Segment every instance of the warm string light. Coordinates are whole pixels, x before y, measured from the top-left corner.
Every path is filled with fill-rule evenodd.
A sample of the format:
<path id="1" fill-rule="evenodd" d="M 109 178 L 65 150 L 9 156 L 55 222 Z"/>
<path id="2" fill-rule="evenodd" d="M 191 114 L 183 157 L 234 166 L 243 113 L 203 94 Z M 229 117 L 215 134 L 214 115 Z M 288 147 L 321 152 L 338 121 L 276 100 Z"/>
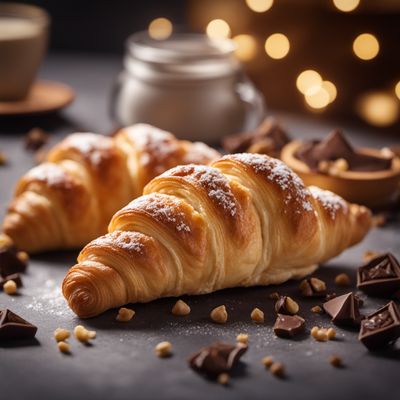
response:
<path id="1" fill-rule="evenodd" d="M 274 2 L 273 0 L 246 0 L 246 3 L 249 8 L 253 11 L 259 13 L 265 12 L 271 8 Z"/>
<path id="2" fill-rule="evenodd" d="M 207 26 L 206 28 L 206 32 L 209 38 L 214 39 L 221 39 L 230 37 L 231 31 L 230 27 L 228 23 L 222 19 L 215 19 L 211 21 L 210 21 Z"/>
<path id="3" fill-rule="evenodd" d="M 338 10 L 345 12 L 350 12 L 357 8 L 359 6 L 360 2 L 360 0 L 333 0 L 333 3 Z"/>
<path id="4" fill-rule="evenodd" d="M 302 72 L 301 72 L 297 78 L 296 83 L 297 89 L 303 94 L 304 94 L 312 88 L 317 86 L 317 87 L 322 85 L 322 79 L 321 75 L 317 72 L 313 70 L 306 70 Z"/>
<path id="5" fill-rule="evenodd" d="M 173 29 L 172 23 L 168 19 L 161 17 L 162 18 L 157 18 L 155 19 L 149 24 L 148 31 L 150 37 L 157 40 L 164 40 L 171 36 Z"/>
<path id="6" fill-rule="evenodd" d="M 254 58 L 257 52 L 257 43 L 254 37 L 250 35 L 246 34 L 242 34 L 234 37 L 233 39 L 236 45 L 236 49 L 235 54 L 238 59 L 242 61 L 249 61 Z"/>
<path id="7" fill-rule="evenodd" d="M 390 93 L 376 91 L 368 93 L 361 96 L 357 104 L 357 110 L 360 116 L 368 123 L 375 126 L 382 127 L 392 125 L 399 117 L 399 105 L 394 96 L 389 94 Z"/>
<path id="8" fill-rule="evenodd" d="M 284 34 L 280 33 L 275 33 L 268 37 L 265 43 L 265 51 L 271 58 L 276 59 L 281 59 L 285 57 L 289 53 L 290 47 L 290 43 L 288 38 Z"/>
<path id="9" fill-rule="evenodd" d="M 363 33 L 356 37 L 353 43 L 353 51 L 357 57 L 363 60 L 370 60 L 376 57 L 379 52 L 380 46 L 377 38 L 373 35 L 369 33 Z"/>

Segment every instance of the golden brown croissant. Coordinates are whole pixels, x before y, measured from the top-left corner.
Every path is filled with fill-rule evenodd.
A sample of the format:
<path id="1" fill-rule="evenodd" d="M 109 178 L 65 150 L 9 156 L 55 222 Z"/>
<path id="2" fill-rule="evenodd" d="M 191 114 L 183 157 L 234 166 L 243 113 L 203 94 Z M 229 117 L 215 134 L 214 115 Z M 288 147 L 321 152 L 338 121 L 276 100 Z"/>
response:
<path id="1" fill-rule="evenodd" d="M 335 256 L 364 237 L 371 225 L 371 216 L 368 208 L 348 203 L 333 193 L 313 187 L 306 188 L 300 178 L 282 162 L 264 155 L 250 154 L 237 154 L 223 157 L 209 166 L 178 166 L 153 179 L 144 189 L 145 195 L 138 198 L 115 214 L 109 225 L 109 233 L 89 243 L 80 253 L 77 264 L 71 268 L 63 282 L 63 293 L 74 312 L 81 317 L 92 317 L 110 308 L 136 302 L 147 302 L 161 297 L 207 293 L 227 287 L 278 284 L 292 278 L 300 278 L 314 271 L 317 264 Z"/>
<path id="2" fill-rule="evenodd" d="M 46 162 L 32 169 L 20 179 L 17 185 L 14 198 L 9 207 L 3 226 L 4 232 L 12 238 L 17 247 L 30 252 L 36 252 L 54 249 L 82 247 L 91 240 L 107 232 L 107 225 L 114 213 L 134 198 L 140 196 L 145 185 L 154 177 L 174 166 L 183 164 L 194 163 L 206 164 L 219 157 L 219 153 L 202 143 L 193 143 L 176 139 L 174 135 L 145 124 L 138 124 L 120 130 L 114 138 L 88 133 L 78 133 L 70 135 L 49 152 Z"/>

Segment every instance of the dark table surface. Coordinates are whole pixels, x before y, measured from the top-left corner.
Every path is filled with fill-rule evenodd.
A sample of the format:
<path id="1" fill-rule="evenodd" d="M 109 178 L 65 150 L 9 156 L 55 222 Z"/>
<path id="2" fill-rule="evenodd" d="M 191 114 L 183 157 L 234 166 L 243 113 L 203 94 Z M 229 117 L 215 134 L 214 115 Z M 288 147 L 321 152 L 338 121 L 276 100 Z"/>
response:
<path id="1" fill-rule="evenodd" d="M 357 331 L 337 328 L 338 340 L 320 343 L 305 335 L 297 340 L 276 339 L 271 329 L 274 321 L 273 303 L 267 295 L 275 290 L 298 298 L 297 282 L 289 282 L 279 287 L 239 289 L 221 291 L 210 295 L 186 298 L 193 311 L 188 317 L 174 317 L 169 312 L 176 299 L 165 299 L 144 305 L 133 305 L 137 315 L 131 322 L 124 324 L 115 321 L 116 310 L 112 310 L 97 318 L 81 321 L 69 310 L 60 292 L 60 283 L 68 268 L 73 264 L 77 254 L 72 252 L 46 254 L 32 258 L 20 295 L 12 297 L 0 292 L 0 308 L 9 308 L 38 326 L 39 330 L 34 341 L 10 344 L 0 343 L 0 397 L 16 399 L 31 398 L 51 399 L 92 398 L 124 399 L 143 398 L 151 399 L 226 398 L 311 399 L 338 399 L 354 397 L 365 399 L 399 399 L 400 347 L 374 354 L 370 353 L 357 341 Z M 109 117 L 108 100 L 114 78 L 120 67 L 119 59 L 97 56 L 60 55 L 49 57 L 42 69 L 42 77 L 63 81 L 75 88 L 78 96 L 74 104 L 58 116 L 36 118 L 25 120 L 0 120 L 0 147 L 9 157 L 9 165 L 0 168 L 0 220 L 3 216 L 17 179 L 34 164 L 32 154 L 25 151 L 22 142 L 23 133 L 33 126 L 40 126 L 52 132 L 51 144 L 75 130 L 87 130 L 103 133 L 109 132 L 113 125 Z M 245 331 L 250 337 L 250 346 L 227 388 L 204 379 L 187 367 L 186 358 L 199 348 L 217 340 L 234 342 L 237 334 Z M 355 283 L 355 272 L 365 250 L 389 251 L 400 257 L 400 224 L 392 223 L 382 228 L 374 229 L 361 244 L 347 251 L 321 268 L 316 274 L 327 282 L 331 290 L 339 294 L 351 289 L 334 287 L 333 278 L 340 272 L 346 271 Z M 96 330 L 98 336 L 91 346 L 84 346 L 71 339 L 72 353 L 69 357 L 60 353 L 53 338 L 53 330 L 60 326 L 71 330 L 79 323 Z M 335 125 L 289 115 L 280 115 L 294 137 L 317 137 L 325 134 Z M 347 131 L 354 143 L 381 146 L 393 143 L 390 139 L 369 134 L 353 127 L 348 127 Z M 308 311 L 318 300 L 300 300 L 301 315 L 306 318 L 308 330 L 314 325 L 331 326 L 328 318 Z M 266 355 L 271 355 L 285 364 L 288 378 L 281 380 L 266 372 L 259 360 Z M 215 325 L 208 320 L 209 310 L 224 303 L 229 311 L 229 322 L 225 325 Z M 174 356 L 168 359 L 158 359 L 153 352 L 154 345 L 163 340 L 170 340 L 174 347 Z M 266 322 L 262 326 L 250 322 L 249 314 L 255 306 L 265 310 Z M 385 300 L 367 298 L 362 313 L 367 313 L 384 304 Z M 336 370 L 327 360 L 332 353 L 343 357 L 345 368 Z"/>

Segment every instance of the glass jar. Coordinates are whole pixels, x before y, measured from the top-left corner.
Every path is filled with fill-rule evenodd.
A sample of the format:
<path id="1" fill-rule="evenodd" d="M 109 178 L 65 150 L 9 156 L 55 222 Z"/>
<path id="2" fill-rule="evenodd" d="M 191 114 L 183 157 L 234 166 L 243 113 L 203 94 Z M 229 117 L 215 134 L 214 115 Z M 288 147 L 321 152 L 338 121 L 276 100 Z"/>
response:
<path id="1" fill-rule="evenodd" d="M 180 138 L 216 143 L 225 135 L 253 129 L 259 124 L 265 113 L 264 99 L 243 72 L 240 64 L 234 57 L 235 43 L 229 39 L 213 41 L 201 34 L 176 34 L 165 40 L 151 39 L 145 31 L 131 36 L 127 41 L 124 69 L 119 76 L 112 97 L 112 111 L 115 122 L 123 126 L 141 122 L 150 124 L 172 132 Z"/>

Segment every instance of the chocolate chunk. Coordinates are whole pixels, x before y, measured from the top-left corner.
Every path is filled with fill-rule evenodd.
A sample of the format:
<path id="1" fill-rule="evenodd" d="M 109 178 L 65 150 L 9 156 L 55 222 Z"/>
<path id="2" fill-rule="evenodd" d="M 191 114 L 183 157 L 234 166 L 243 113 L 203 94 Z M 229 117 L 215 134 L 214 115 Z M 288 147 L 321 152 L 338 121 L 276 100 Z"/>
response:
<path id="1" fill-rule="evenodd" d="M 43 130 L 39 128 L 32 128 L 25 136 L 25 145 L 26 149 L 32 150 L 36 151 L 42 147 L 47 143 L 49 139 L 49 135 Z"/>
<path id="2" fill-rule="evenodd" d="M 391 252 L 377 256 L 358 269 L 357 280 L 357 287 L 369 295 L 385 297 L 390 297 L 400 289 L 400 265 L 398 261 Z"/>
<path id="3" fill-rule="evenodd" d="M 25 272 L 27 267 L 27 262 L 19 257 L 17 248 L 14 246 L 4 246 L 0 248 L 0 275 L 3 277 L 17 273 Z"/>
<path id="4" fill-rule="evenodd" d="M 307 297 L 322 297 L 326 295 L 326 283 L 321 280 L 317 278 L 307 278 L 309 279 L 305 279 L 300 283 L 299 288 L 302 296 Z"/>
<path id="5" fill-rule="evenodd" d="M 301 317 L 295 314 L 294 316 L 278 314 L 275 324 L 273 328 L 275 334 L 280 337 L 285 338 L 291 338 L 300 333 L 304 331 L 305 325 L 305 320 Z"/>
<path id="6" fill-rule="evenodd" d="M 357 300 L 352 292 L 341 296 L 339 296 L 334 298 L 324 303 L 323 307 L 326 313 L 332 317 L 332 322 L 338 325 L 345 325 L 352 326 L 359 325 L 361 320 L 361 316 L 359 312 L 359 301 Z"/>
<path id="7" fill-rule="evenodd" d="M 370 350 L 377 350 L 394 342 L 400 337 L 400 313 L 396 304 L 392 301 L 387 304 L 373 313 L 369 315 L 361 321 L 361 326 L 359 336 L 359 340 Z"/>
<path id="8" fill-rule="evenodd" d="M 355 150 L 344 136 L 342 132 L 338 130 L 334 130 L 324 139 L 320 141 L 314 140 L 303 144 L 294 154 L 296 158 L 303 162 L 313 171 L 317 171 L 320 161 L 334 161 L 340 159 L 345 159 L 349 165 L 349 169 L 353 171 L 362 171 L 366 172 L 373 171 L 387 170 L 391 169 L 392 157 L 378 157 L 359 153 Z"/>
<path id="9" fill-rule="evenodd" d="M 240 343 L 234 345 L 218 342 L 202 349 L 190 357 L 188 361 L 191 368 L 199 372 L 214 378 L 224 372 L 228 372 L 233 369 L 241 357 L 247 350 L 247 345 Z"/>
<path id="10" fill-rule="evenodd" d="M 20 274 L 16 273 L 14 274 L 8 275 L 4 277 L 0 277 L 0 288 L 3 288 L 3 285 L 8 281 L 13 280 L 16 284 L 18 289 L 19 288 L 23 286 L 22 281 Z"/>
<path id="11" fill-rule="evenodd" d="M 11 340 L 26 339 L 33 338 L 37 331 L 37 327 L 30 323 L 25 320 L 8 309 L 4 309 L 0 311 L 0 341 L 4 340 Z"/>
<path id="12" fill-rule="evenodd" d="M 287 134 L 276 120 L 272 117 L 267 117 L 256 130 L 249 132 L 241 133 L 228 136 L 223 139 L 222 145 L 225 150 L 230 153 L 245 152 L 250 152 L 267 154 L 273 156 L 279 156 L 280 151 L 290 140 Z"/>

